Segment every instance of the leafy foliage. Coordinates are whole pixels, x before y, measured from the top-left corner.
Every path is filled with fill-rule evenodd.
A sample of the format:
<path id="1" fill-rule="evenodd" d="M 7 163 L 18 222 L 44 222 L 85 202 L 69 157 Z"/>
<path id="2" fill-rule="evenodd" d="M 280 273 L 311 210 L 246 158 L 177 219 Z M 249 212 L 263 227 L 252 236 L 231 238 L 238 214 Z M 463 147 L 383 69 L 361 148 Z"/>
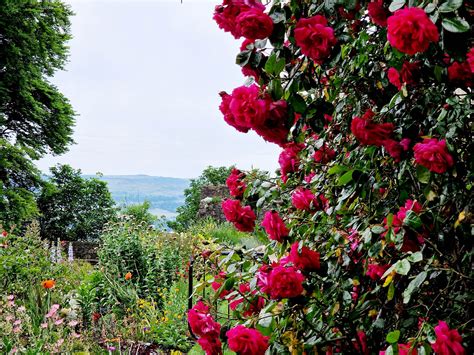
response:
<path id="1" fill-rule="evenodd" d="M 115 218 L 114 202 L 108 189 L 106 183 L 96 178 L 86 179 L 81 177 L 81 171 L 73 169 L 66 164 L 51 168 L 52 177 L 45 182 L 38 198 L 38 206 L 41 213 L 40 223 L 43 237 L 54 240 L 58 238 L 62 240 L 89 240 L 98 238 L 105 224 Z"/>

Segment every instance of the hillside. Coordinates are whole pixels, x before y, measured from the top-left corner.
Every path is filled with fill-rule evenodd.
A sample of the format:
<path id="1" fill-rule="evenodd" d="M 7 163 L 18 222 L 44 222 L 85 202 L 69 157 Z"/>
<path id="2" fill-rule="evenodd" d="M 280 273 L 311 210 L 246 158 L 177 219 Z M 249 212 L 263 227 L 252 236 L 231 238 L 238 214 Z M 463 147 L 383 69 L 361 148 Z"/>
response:
<path id="1" fill-rule="evenodd" d="M 169 218 L 176 216 L 176 208 L 184 203 L 184 191 L 189 185 L 189 180 L 187 179 L 164 177 L 141 175 L 103 175 L 100 179 L 108 183 L 109 189 L 114 199 L 118 205 L 125 205 L 139 203 L 148 200 L 152 206 L 151 212 L 158 216 L 164 215 Z"/>

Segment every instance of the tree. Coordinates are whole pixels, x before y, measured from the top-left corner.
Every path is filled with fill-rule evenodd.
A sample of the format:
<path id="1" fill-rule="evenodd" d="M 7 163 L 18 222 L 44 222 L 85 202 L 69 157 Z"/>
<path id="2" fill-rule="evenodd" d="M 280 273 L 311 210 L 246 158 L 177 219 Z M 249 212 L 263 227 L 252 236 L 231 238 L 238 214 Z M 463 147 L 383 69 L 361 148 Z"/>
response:
<path id="1" fill-rule="evenodd" d="M 201 191 L 204 186 L 215 185 L 215 186 L 225 184 L 227 178 L 233 167 L 214 167 L 208 166 L 197 179 L 191 179 L 190 186 L 184 191 L 185 199 L 184 205 L 177 208 L 178 214 L 175 221 L 170 221 L 168 224 L 171 228 L 177 231 L 183 231 L 190 227 L 193 223 L 197 222 L 197 215 L 201 199 Z"/>
<path id="2" fill-rule="evenodd" d="M 74 111 L 66 98 L 47 80 L 59 69 L 63 69 L 67 59 L 68 49 L 66 43 L 71 38 L 69 17 L 73 14 L 68 6 L 57 0 L 48 1 L 0 0 L 0 135 L 2 154 L 6 156 L 15 156 L 18 163 L 21 159 L 22 164 L 11 164 L 7 167 L 2 164 L 2 169 L 10 173 L 0 175 L 0 200 L 8 201 L 9 212 L 0 216 L 16 223 L 32 216 L 35 209 L 32 192 L 37 186 L 39 175 L 31 161 L 38 159 L 46 153 L 60 154 L 66 151 L 68 145 L 72 143 L 72 130 L 74 123 Z M 28 179 L 21 179 L 20 185 L 14 178 L 28 175 Z M 21 166 L 22 170 L 13 170 Z"/>
<path id="3" fill-rule="evenodd" d="M 151 205 L 149 201 L 145 201 L 141 204 L 134 204 L 126 206 L 122 209 L 120 213 L 128 218 L 132 219 L 132 222 L 138 224 L 143 223 L 147 226 L 153 225 L 158 219 L 156 216 L 149 212 Z"/>
<path id="4" fill-rule="evenodd" d="M 99 237 L 106 223 L 115 218 L 116 214 L 114 203 L 106 183 L 96 178 L 88 179 L 81 177 L 81 171 L 74 169 L 67 165 L 61 165 L 50 169 L 52 176 L 44 185 L 38 198 L 38 207 L 40 211 L 40 221 L 42 237 L 47 239 L 76 240 L 93 240 Z"/>
<path id="5" fill-rule="evenodd" d="M 473 207 L 472 180 L 474 173 L 473 104 L 474 57 L 471 5 L 461 1 L 375 1 L 277 0 L 269 2 L 224 0 L 215 10 L 214 17 L 220 27 L 237 38 L 244 37 L 237 59 L 248 81 L 228 94 L 223 91 L 220 108 L 227 123 L 243 134 L 253 130 L 264 139 L 281 146 L 279 174 L 268 182 L 244 177 L 246 188 L 242 199 L 229 199 L 222 204 L 226 217 L 238 230 L 265 234 L 269 237 L 262 254 L 237 250 L 222 258 L 210 254 L 210 265 L 219 265 L 214 277 L 204 277 L 199 289 L 207 287 L 215 290 L 206 303 L 200 302 L 188 313 L 191 329 L 206 352 L 212 354 L 223 353 L 219 333 L 231 351 L 242 353 L 265 354 L 337 353 L 348 354 L 466 354 L 474 345 L 471 309 L 473 304 Z M 222 308 L 214 303 L 221 297 L 236 312 L 220 325 L 211 317 Z"/>

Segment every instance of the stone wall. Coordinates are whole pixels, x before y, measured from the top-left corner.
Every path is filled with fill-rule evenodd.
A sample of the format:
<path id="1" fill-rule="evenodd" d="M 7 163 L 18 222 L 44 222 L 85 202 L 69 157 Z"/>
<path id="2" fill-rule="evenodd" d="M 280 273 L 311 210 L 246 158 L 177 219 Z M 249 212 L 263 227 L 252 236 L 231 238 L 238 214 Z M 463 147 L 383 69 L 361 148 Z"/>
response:
<path id="1" fill-rule="evenodd" d="M 211 217 L 216 220 L 222 222 L 226 221 L 221 208 L 221 204 L 224 199 L 230 197 L 228 189 L 226 185 L 210 185 L 202 188 L 201 193 L 201 199 L 199 208 L 198 213 L 198 218 L 202 218 Z"/>

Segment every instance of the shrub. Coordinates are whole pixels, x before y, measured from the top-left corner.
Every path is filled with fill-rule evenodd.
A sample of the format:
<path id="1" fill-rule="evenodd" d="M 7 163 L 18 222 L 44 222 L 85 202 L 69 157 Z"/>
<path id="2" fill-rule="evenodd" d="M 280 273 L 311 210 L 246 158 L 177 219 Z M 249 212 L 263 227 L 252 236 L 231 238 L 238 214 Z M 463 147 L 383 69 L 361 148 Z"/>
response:
<path id="1" fill-rule="evenodd" d="M 223 119 L 240 132 L 254 131 L 264 139 L 281 146 L 279 175 L 267 183 L 246 178 L 247 189 L 242 196 L 224 206 L 237 206 L 227 214 L 236 227 L 251 229 L 250 208 L 260 217 L 270 211 L 264 228 L 270 237 L 261 260 L 237 253 L 221 261 L 220 285 L 210 304 L 220 296 L 235 305 L 236 320 L 226 325 L 243 331 L 240 322 L 256 330 L 238 348 L 265 350 L 268 339 L 268 352 L 282 354 L 320 351 L 347 353 L 419 353 L 460 354 L 473 347 L 471 319 L 466 309 L 472 305 L 472 174 L 473 170 L 472 107 L 472 13 L 468 5 L 458 2 L 404 2 L 306 1 L 288 0 L 269 3 L 268 13 L 274 25 L 271 35 L 263 40 L 245 40 L 236 60 L 248 77 L 247 85 L 221 94 Z M 261 2 L 225 2 L 216 8 L 214 16 L 220 27 L 238 37 L 246 33 L 240 27 L 249 26 L 247 12 L 264 12 Z"/>

